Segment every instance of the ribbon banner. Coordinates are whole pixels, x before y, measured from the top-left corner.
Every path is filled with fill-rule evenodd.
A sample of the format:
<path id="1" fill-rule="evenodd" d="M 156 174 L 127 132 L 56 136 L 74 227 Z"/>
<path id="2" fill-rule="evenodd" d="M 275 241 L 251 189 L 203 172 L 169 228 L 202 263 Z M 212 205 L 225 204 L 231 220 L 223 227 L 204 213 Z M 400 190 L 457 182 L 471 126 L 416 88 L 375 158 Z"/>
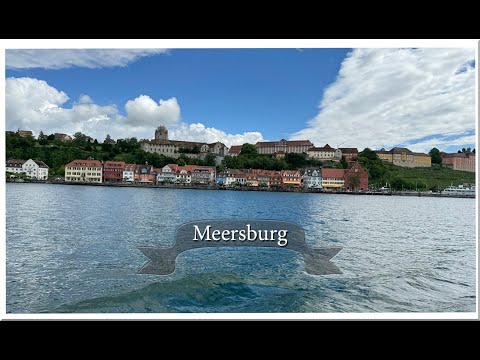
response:
<path id="1" fill-rule="evenodd" d="M 340 269 L 329 260 L 343 248 L 339 247 L 309 247 L 305 240 L 305 232 L 299 225 L 286 221 L 243 219 L 245 220 L 204 220 L 185 223 L 178 228 L 175 235 L 175 244 L 169 248 L 157 247 L 139 247 L 140 251 L 151 260 L 140 270 L 141 274 L 169 275 L 175 271 L 176 258 L 181 253 L 188 250 L 207 247 L 245 247 L 278 248 L 296 251 L 302 255 L 304 259 L 306 272 L 313 275 L 341 274 Z"/>

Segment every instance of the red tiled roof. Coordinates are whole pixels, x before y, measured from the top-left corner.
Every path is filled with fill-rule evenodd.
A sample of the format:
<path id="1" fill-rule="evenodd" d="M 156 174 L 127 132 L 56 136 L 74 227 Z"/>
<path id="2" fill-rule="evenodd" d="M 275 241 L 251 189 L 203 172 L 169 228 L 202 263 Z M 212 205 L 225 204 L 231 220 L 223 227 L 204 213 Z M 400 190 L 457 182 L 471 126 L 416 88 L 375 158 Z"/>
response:
<path id="1" fill-rule="evenodd" d="M 102 167 L 102 165 L 100 161 L 96 160 L 83 160 L 79 159 L 81 160 L 75 160 L 67 164 L 66 166 L 87 167 Z"/>
<path id="2" fill-rule="evenodd" d="M 104 163 L 104 167 L 112 167 L 116 168 L 121 167 L 125 167 L 125 162 L 121 161 L 107 161 Z"/>
<path id="3" fill-rule="evenodd" d="M 294 140 L 290 141 L 287 141 L 287 145 L 290 146 L 301 146 L 314 145 L 309 141 L 311 140 Z"/>
<path id="4" fill-rule="evenodd" d="M 258 142 L 256 144 L 257 147 L 270 147 L 278 144 L 280 145 L 284 143 L 285 145 L 290 146 L 305 146 L 314 145 L 309 141 L 311 140 L 296 140 L 288 141 L 283 139 L 279 141 Z"/>
<path id="5" fill-rule="evenodd" d="M 177 164 L 167 164 L 166 166 L 170 167 L 174 173 L 178 171 L 179 165 Z M 161 169 L 158 170 L 161 172 L 163 171 L 163 166 Z"/>
<path id="6" fill-rule="evenodd" d="M 300 171 L 298 170 L 282 170 L 281 173 L 282 177 L 284 175 L 290 174 L 291 175 L 297 176 L 300 176 Z"/>
<path id="7" fill-rule="evenodd" d="M 334 152 L 335 150 L 327 144 L 323 147 L 312 147 L 307 150 L 310 151 L 321 151 L 326 152 L 326 151 L 330 152 Z"/>
<path id="8" fill-rule="evenodd" d="M 213 171 L 213 167 L 208 166 L 190 165 L 187 165 L 183 166 L 178 166 L 177 171 L 185 170 L 189 172 L 193 172 L 195 170 L 208 170 Z M 170 164 L 169 165 L 170 167 Z"/>
<path id="9" fill-rule="evenodd" d="M 450 158 L 453 157 L 458 157 L 460 158 L 473 157 L 471 156 L 475 157 L 475 153 L 451 153 L 449 154 L 443 154 L 442 157 Z"/>
<path id="10" fill-rule="evenodd" d="M 358 154 L 358 149 L 356 148 L 339 148 L 339 151 L 340 149 L 342 153 L 349 153 Z"/>
<path id="11" fill-rule="evenodd" d="M 344 176 L 345 170 L 343 169 L 323 168 L 321 170 L 321 174 L 322 178 L 343 178 Z"/>
<path id="12" fill-rule="evenodd" d="M 231 154 L 237 154 L 241 152 L 241 149 L 242 145 L 234 145 L 230 147 L 229 152 Z"/>

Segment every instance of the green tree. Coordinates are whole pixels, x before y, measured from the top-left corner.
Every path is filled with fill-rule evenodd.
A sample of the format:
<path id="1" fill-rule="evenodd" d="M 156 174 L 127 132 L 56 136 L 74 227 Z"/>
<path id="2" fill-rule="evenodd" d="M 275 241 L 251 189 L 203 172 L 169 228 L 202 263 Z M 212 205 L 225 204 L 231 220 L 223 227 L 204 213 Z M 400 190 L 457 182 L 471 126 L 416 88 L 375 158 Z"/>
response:
<path id="1" fill-rule="evenodd" d="M 85 143 L 86 139 L 86 135 L 80 132 L 76 132 L 74 135 L 74 142 L 77 146 L 79 145 L 83 145 Z"/>
<path id="2" fill-rule="evenodd" d="M 430 157 L 431 155 L 431 160 L 432 164 L 441 164 L 442 162 L 441 155 L 439 149 L 435 148 L 432 148 L 429 153 Z"/>
<path id="3" fill-rule="evenodd" d="M 205 166 L 215 166 L 215 155 L 209 152 L 205 158 L 204 162 Z"/>
<path id="4" fill-rule="evenodd" d="M 216 171 L 217 169 L 217 173 L 220 173 L 224 171 L 225 170 L 225 166 L 223 164 L 219 164 L 221 165 L 218 165 Z"/>
<path id="5" fill-rule="evenodd" d="M 341 159 L 339 162 L 336 167 L 342 169 L 347 169 L 348 165 L 348 163 L 343 155 Z"/>
<path id="6" fill-rule="evenodd" d="M 400 191 L 401 190 L 409 190 L 413 188 L 415 186 L 414 185 L 405 179 L 397 176 L 392 179 L 390 183 L 392 189 Z"/>
<path id="7" fill-rule="evenodd" d="M 244 143 L 241 148 L 240 155 L 257 155 L 258 153 L 257 149 L 254 144 Z"/>
<path id="8" fill-rule="evenodd" d="M 48 138 L 45 134 L 44 136 L 43 130 L 42 132 L 41 130 L 38 136 L 38 140 L 39 144 L 43 146 L 48 144 Z"/>
<path id="9" fill-rule="evenodd" d="M 65 167 L 64 165 L 60 165 L 55 171 L 55 175 L 61 176 L 65 176 Z"/>
<path id="10" fill-rule="evenodd" d="M 368 148 L 366 148 L 361 152 L 360 152 L 357 158 L 360 162 L 360 158 L 362 158 L 368 160 L 378 160 L 379 158 L 377 154 L 372 150 Z"/>
<path id="11" fill-rule="evenodd" d="M 291 170 L 296 169 L 304 167 L 306 163 L 306 154 L 289 153 L 285 155 L 285 160 Z"/>

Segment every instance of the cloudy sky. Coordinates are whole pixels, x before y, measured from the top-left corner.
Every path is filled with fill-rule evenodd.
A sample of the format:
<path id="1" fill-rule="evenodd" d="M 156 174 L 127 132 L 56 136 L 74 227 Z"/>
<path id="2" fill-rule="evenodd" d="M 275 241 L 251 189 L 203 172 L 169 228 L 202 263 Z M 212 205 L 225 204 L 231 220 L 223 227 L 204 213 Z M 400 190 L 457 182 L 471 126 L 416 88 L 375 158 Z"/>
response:
<path id="1" fill-rule="evenodd" d="M 309 139 L 319 147 L 326 143 L 335 146 L 382 149 L 403 145 L 415 151 L 429 151 L 433 146 L 447 152 L 475 145 L 475 65 L 474 49 L 170 49 L 66 50 L 6 50 L 6 130 L 25 129 L 48 134 L 58 132 L 72 134 L 79 131 L 101 140 L 108 134 L 115 138 L 133 137 L 152 139 L 155 127 L 163 123 L 170 129 L 170 138 L 211 142 L 219 140 L 230 146 L 247 142 L 254 143 L 260 140 Z"/>

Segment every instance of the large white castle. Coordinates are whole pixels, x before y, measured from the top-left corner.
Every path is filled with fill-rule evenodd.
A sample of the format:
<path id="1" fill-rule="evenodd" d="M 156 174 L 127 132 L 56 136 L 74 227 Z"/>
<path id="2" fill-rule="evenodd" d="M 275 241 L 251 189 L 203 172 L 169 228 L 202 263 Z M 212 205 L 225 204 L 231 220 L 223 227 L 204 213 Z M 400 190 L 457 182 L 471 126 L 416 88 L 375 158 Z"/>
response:
<path id="1" fill-rule="evenodd" d="M 204 159 L 206 155 L 210 153 L 222 158 L 228 154 L 228 148 L 223 143 L 219 142 L 211 143 L 176 140 L 169 140 L 168 135 L 168 129 L 162 125 L 155 130 L 155 138 L 151 140 L 145 139 L 140 141 L 140 143 L 142 150 L 152 153 L 156 153 L 171 157 L 176 159 L 182 155 L 192 158 Z"/>

